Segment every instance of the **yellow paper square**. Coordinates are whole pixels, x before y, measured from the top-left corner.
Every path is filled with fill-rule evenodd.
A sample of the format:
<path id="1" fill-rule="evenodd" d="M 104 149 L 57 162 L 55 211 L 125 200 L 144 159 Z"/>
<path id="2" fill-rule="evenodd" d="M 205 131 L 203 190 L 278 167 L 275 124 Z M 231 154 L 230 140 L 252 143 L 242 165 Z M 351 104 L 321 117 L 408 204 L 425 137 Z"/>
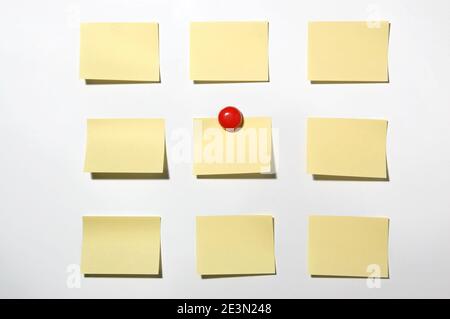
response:
<path id="1" fill-rule="evenodd" d="M 308 77 L 309 81 L 351 82 L 388 82 L 388 54 L 389 22 L 383 21 L 378 22 L 309 22 L 308 49 Z"/>
<path id="2" fill-rule="evenodd" d="M 160 217 L 117 217 L 83 216 L 83 238 L 82 247 L 81 270 L 82 274 L 99 275 L 156 275 L 160 274 Z"/>
<path id="3" fill-rule="evenodd" d="M 383 120 L 357 119 L 319 118 L 309 118 L 307 124 L 307 172 L 316 175 L 324 175 L 353 177 L 376 178 L 387 178 L 386 149 L 387 121 Z"/>
<path id="4" fill-rule="evenodd" d="M 88 80 L 135 81 L 152 82 L 160 82 L 159 48 L 158 23 L 82 23 L 80 27 L 80 78 Z"/>
<path id="5" fill-rule="evenodd" d="M 309 216 L 309 274 L 317 276 L 333 276 L 366 277 L 373 276 L 383 278 L 389 278 L 388 263 L 388 244 L 389 222 L 389 218 L 365 217 L 321 216 Z"/>
<path id="6" fill-rule="evenodd" d="M 194 119 L 194 175 L 212 175 L 235 174 L 254 174 L 271 173 L 272 157 L 272 142 L 271 119 L 264 117 L 250 117 L 245 119 L 242 128 L 235 132 L 230 132 L 223 129 L 216 118 L 204 118 Z"/>
<path id="7" fill-rule="evenodd" d="M 273 220 L 273 216 L 255 215 L 241 215 L 239 216 L 199 216 L 196 218 L 197 226 L 197 270 L 200 275 L 230 275 L 253 274 L 275 274 L 275 266 Z"/>
<path id="8" fill-rule="evenodd" d="M 191 22 L 190 39 L 190 79 L 196 81 L 269 81 L 268 64 L 268 22 Z"/>
<path id="9" fill-rule="evenodd" d="M 165 148 L 165 143 L 164 120 L 160 119 L 88 119 L 87 124 L 87 143 L 86 150 L 85 171 L 95 173 L 163 173 L 164 168 Z"/>

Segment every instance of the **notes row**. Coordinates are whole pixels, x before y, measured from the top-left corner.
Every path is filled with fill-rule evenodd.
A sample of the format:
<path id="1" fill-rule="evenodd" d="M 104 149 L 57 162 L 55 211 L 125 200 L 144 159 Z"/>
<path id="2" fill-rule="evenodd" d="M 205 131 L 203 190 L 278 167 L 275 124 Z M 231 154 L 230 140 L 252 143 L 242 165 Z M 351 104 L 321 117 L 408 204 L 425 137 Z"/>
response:
<path id="1" fill-rule="evenodd" d="M 385 21 L 368 22 L 360 21 L 347 22 L 343 21 L 333 22 L 322 21 L 308 23 L 308 79 L 313 82 L 388 82 L 388 46 L 390 23 Z M 269 82 L 269 23 L 265 21 L 228 21 L 226 22 L 191 22 L 190 27 L 190 47 L 189 51 L 190 71 L 190 79 L 196 82 Z M 160 82 L 160 64 L 159 23 L 82 23 L 80 29 L 80 77 L 88 83 L 129 82 Z M 293 34 L 295 40 L 295 30 L 287 30 Z"/>
<path id="2" fill-rule="evenodd" d="M 308 245 L 308 272 L 312 276 L 370 277 L 376 270 L 378 278 L 389 278 L 388 256 L 389 219 L 384 217 L 309 216 Z M 202 276 L 276 274 L 274 227 L 274 218 L 269 215 L 230 215 L 226 216 L 196 216 L 196 254 L 197 272 Z M 161 218 L 150 216 L 125 217 L 121 216 L 84 216 L 81 261 L 81 272 L 86 275 L 135 275 L 162 276 L 161 263 Z"/>
<path id="3" fill-rule="evenodd" d="M 306 139 L 306 151 L 307 173 L 319 178 L 336 177 L 348 177 L 374 179 L 388 179 L 386 153 L 387 121 L 375 119 L 309 118 L 307 122 Z M 151 173 L 162 174 L 167 170 L 166 157 L 165 121 L 161 119 L 88 119 L 85 165 L 84 170 L 91 173 L 124 173 L 147 174 Z M 238 131 L 232 132 L 223 129 L 216 118 L 196 118 L 193 122 L 193 173 L 197 176 L 260 174 L 275 174 L 272 141 L 272 120 L 267 117 L 246 117 L 242 127 Z"/>

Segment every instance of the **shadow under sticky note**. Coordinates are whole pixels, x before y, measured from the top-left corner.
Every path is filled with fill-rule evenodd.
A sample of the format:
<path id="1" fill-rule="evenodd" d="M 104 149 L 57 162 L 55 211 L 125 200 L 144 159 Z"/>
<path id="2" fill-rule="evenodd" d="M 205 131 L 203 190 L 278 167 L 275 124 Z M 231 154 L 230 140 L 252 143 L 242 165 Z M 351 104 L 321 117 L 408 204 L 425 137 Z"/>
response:
<path id="1" fill-rule="evenodd" d="M 88 85 L 106 85 L 125 84 L 143 84 L 156 83 L 160 83 L 160 81 L 129 81 L 111 80 L 85 80 L 85 83 Z"/>
<path id="2" fill-rule="evenodd" d="M 309 257 L 309 272 L 312 276 L 331 277 L 372 277 L 389 278 L 388 261 L 388 253 L 389 219 L 380 217 L 358 217 L 336 216 L 310 216 L 309 221 L 309 249 L 308 253 Z"/>
<path id="3" fill-rule="evenodd" d="M 388 167 L 386 165 L 386 177 L 384 178 L 379 178 L 359 177 L 343 176 L 321 175 L 311 175 L 313 176 L 313 180 L 318 181 L 338 181 L 359 182 L 389 182 L 390 180 Z"/>
<path id="4" fill-rule="evenodd" d="M 269 81 L 268 38 L 268 22 L 192 22 L 190 28 L 190 78 L 196 83 L 264 82 Z"/>
<path id="5" fill-rule="evenodd" d="M 197 270 L 199 274 L 206 278 L 213 278 L 231 276 L 276 274 L 274 247 L 274 222 L 272 216 L 262 215 L 231 215 L 229 216 L 200 216 L 196 217 L 197 225 Z"/>
<path id="6" fill-rule="evenodd" d="M 269 78 L 268 80 L 254 81 L 256 80 L 250 81 L 200 81 L 194 80 L 193 83 L 201 85 L 202 84 L 243 84 L 247 83 L 264 82 L 269 82 Z"/>
<path id="7" fill-rule="evenodd" d="M 87 84 L 105 84 L 144 83 L 160 83 L 159 48 L 158 23 L 82 23 L 80 29 L 80 78 L 85 79 Z"/>
<path id="8" fill-rule="evenodd" d="M 138 216 L 134 217 L 108 216 L 83 216 L 83 234 L 81 268 L 81 272 L 86 275 L 100 277 L 141 277 L 143 276 L 162 277 L 161 256 L 160 223 L 160 217 L 150 217 Z"/>
<path id="9" fill-rule="evenodd" d="M 257 277 L 272 276 L 277 274 L 276 272 L 276 268 L 275 271 L 273 273 L 263 274 L 241 274 L 223 275 L 201 275 L 201 278 L 204 279 L 217 279 L 230 278 L 249 277 Z"/>
<path id="10" fill-rule="evenodd" d="M 370 22 L 366 21 L 338 22 L 310 22 L 308 26 L 308 79 L 313 83 L 367 83 L 371 82 L 380 83 L 385 83 L 389 82 L 388 62 L 388 47 L 389 41 L 390 23 L 385 21 L 378 21 Z"/>
<path id="11" fill-rule="evenodd" d="M 111 174 L 117 174 L 116 177 L 120 177 L 120 174 L 136 175 L 143 174 L 154 174 L 163 179 L 166 173 L 168 178 L 165 138 L 164 120 L 160 119 L 88 119 L 87 124 L 87 138 L 85 168 L 85 172 L 95 173 L 99 176 Z"/>
<path id="12" fill-rule="evenodd" d="M 262 117 L 250 117 L 245 119 L 243 125 L 238 131 L 230 132 L 223 129 L 216 118 L 206 118 L 194 119 L 194 165 L 193 170 L 195 175 L 202 178 L 229 178 L 233 177 L 244 178 L 255 178 L 256 175 L 262 175 L 258 178 L 276 178 L 275 168 L 273 158 L 271 119 Z"/>
<path id="13" fill-rule="evenodd" d="M 251 179 L 276 179 L 277 177 L 276 173 L 272 174 L 262 174 L 255 173 L 251 174 L 222 174 L 213 175 L 215 174 L 207 175 L 200 175 L 196 177 L 199 179 Z"/>
<path id="14" fill-rule="evenodd" d="M 340 84 L 377 84 L 375 83 L 383 84 L 390 83 L 389 78 L 385 81 L 311 81 L 311 84 L 335 84 L 333 85 Z"/>
<path id="15" fill-rule="evenodd" d="M 336 179 L 344 179 L 381 180 L 388 181 L 386 150 L 387 120 L 357 119 L 319 118 L 309 118 L 307 121 L 307 172 L 315 176 L 314 179 L 325 179 L 332 176 Z"/>

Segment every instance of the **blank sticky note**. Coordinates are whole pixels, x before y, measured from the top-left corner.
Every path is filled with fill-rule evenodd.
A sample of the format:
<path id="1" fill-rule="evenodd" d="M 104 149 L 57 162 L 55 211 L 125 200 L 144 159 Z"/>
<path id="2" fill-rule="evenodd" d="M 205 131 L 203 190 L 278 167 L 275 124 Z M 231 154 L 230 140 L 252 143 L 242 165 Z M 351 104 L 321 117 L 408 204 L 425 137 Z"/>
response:
<path id="1" fill-rule="evenodd" d="M 388 264 L 388 244 L 389 222 L 389 218 L 373 217 L 316 216 L 309 216 L 309 274 L 317 276 L 379 277 L 384 278 L 389 277 Z"/>
<path id="2" fill-rule="evenodd" d="M 241 215 L 239 216 L 199 216 L 196 218 L 197 244 L 197 270 L 200 275 L 230 275 L 253 274 L 275 274 L 275 267 L 273 217 L 264 215 Z"/>
<path id="3" fill-rule="evenodd" d="M 160 217 L 123 217 L 83 216 L 83 238 L 82 247 L 81 270 L 82 274 L 99 275 L 160 275 Z"/>
<path id="4" fill-rule="evenodd" d="M 383 120 L 359 119 L 319 118 L 309 118 L 307 121 L 307 172 L 316 175 L 323 175 L 387 179 L 386 148 L 387 121 Z"/>
<path id="5" fill-rule="evenodd" d="M 82 23 L 80 29 L 80 78 L 88 80 L 135 81 L 152 82 L 160 82 L 159 48 L 158 23 Z"/>
<path id="6" fill-rule="evenodd" d="M 194 119 L 194 175 L 248 174 L 254 174 L 271 173 L 272 149 L 272 140 L 271 119 L 266 117 L 246 117 L 242 127 L 238 131 L 230 132 L 223 129 L 216 118 L 204 118 Z"/>
<path id="7" fill-rule="evenodd" d="M 308 30 L 308 78 L 310 81 L 351 82 L 388 82 L 388 56 L 389 22 L 381 21 L 379 22 L 310 22 Z"/>
<path id="8" fill-rule="evenodd" d="M 164 120 L 160 119 L 88 119 L 87 124 L 87 140 L 85 166 L 85 171 L 95 173 L 163 173 L 164 168 L 165 148 L 165 143 Z"/>
<path id="9" fill-rule="evenodd" d="M 211 82 L 218 81 L 269 81 L 268 64 L 268 22 L 192 22 L 190 29 L 190 80 Z"/>

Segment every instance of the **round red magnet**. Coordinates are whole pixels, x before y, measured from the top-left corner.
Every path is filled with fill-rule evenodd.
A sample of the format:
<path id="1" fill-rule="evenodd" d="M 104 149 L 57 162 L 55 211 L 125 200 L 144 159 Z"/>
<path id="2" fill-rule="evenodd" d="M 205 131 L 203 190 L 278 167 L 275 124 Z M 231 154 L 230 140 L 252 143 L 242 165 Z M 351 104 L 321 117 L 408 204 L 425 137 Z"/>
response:
<path id="1" fill-rule="evenodd" d="M 231 131 L 233 131 L 241 127 L 241 126 L 243 122 L 243 117 L 241 112 L 235 107 L 231 106 L 227 106 L 220 111 L 218 116 L 218 120 L 221 126 L 225 129 Z"/>

